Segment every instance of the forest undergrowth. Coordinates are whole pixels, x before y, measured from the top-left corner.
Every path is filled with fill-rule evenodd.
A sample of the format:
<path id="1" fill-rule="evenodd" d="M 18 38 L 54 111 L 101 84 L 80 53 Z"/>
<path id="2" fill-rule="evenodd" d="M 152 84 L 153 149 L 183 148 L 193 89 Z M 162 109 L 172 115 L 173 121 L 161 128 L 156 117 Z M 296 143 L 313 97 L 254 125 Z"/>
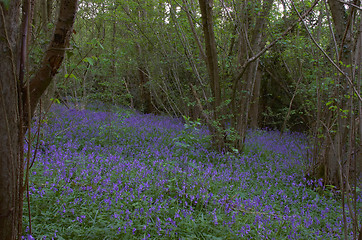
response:
<path id="1" fill-rule="evenodd" d="M 85 110 L 69 109 L 61 105 L 55 105 L 42 123 L 39 145 L 34 164 L 30 170 L 31 234 L 29 226 L 28 206 L 24 203 L 24 239 L 339 239 L 343 238 L 343 224 L 341 203 L 337 193 L 325 188 L 321 182 L 305 179 L 304 171 L 308 164 L 308 138 L 301 134 L 293 133 L 281 134 L 277 131 L 254 130 L 248 133 L 245 152 L 241 154 L 221 153 L 210 150 L 210 140 L 206 130 L 196 124 L 186 124 L 182 120 L 164 116 L 146 115 L 127 109 L 113 107 L 107 111 L 98 106 L 92 106 Z M 33 156 L 37 144 L 33 141 L 31 151 Z M 360 210 L 362 203 L 360 192 L 358 201 Z M 36 134 L 37 125 L 31 131 Z"/>

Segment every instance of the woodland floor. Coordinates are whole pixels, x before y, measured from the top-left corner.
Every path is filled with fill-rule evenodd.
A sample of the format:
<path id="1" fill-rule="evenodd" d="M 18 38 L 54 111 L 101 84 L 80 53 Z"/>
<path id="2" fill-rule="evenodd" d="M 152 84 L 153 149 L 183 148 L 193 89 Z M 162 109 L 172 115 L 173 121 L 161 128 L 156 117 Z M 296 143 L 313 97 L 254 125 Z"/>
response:
<path id="1" fill-rule="evenodd" d="M 181 120 L 164 116 L 144 115 L 131 110 L 114 107 L 105 111 L 103 107 L 92 106 L 85 110 L 68 109 L 57 104 L 42 122 L 39 149 L 30 172 L 31 237 L 30 234 L 27 203 L 24 207 L 24 238 L 29 239 L 210 239 L 341 239 L 343 226 L 340 198 L 317 182 L 305 179 L 303 173 L 308 163 L 306 157 L 309 150 L 307 136 L 291 132 L 280 137 L 280 132 L 259 130 L 248 133 L 246 151 L 242 154 L 218 153 L 211 150 L 207 130 L 194 128 L 192 124 L 187 125 Z M 359 210 L 362 204 L 361 194 L 359 194 Z M 33 156 L 36 143 L 34 143 L 31 151 Z"/>

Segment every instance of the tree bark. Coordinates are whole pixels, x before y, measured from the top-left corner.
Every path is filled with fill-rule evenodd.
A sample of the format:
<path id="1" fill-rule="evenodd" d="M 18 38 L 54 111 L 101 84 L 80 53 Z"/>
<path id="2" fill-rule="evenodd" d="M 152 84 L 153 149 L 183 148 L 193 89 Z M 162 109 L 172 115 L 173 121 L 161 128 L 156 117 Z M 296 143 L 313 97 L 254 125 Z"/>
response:
<path id="1" fill-rule="evenodd" d="M 263 3 L 263 9 L 257 18 L 254 33 L 252 39 L 252 43 L 253 53 L 258 52 L 263 49 L 266 43 L 265 35 L 263 37 L 264 30 L 267 24 L 269 14 L 273 5 L 274 0 L 264 0 Z M 251 68 L 256 73 L 252 75 L 253 87 L 250 93 L 251 94 L 251 102 L 249 118 L 250 118 L 250 128 L 257 128 L 258 126 L 259 101 L 262 76 L 260 69 L 259 64 L 253 64 L 255 65 Z"/>
<path id="2" fill-rule="evenodd" d="M 199 0 L 200 7 L 201 13 L 205 45 L 206 57 L 206 63 L 208 71 L 211 90 L 213 99 L 212 106 L 213 114 L 212 118 L 215 123 L 219 122 L 218 130 L 215 126 L 210 126 L 210 129 L 213 136 L 213 144 L 217 149 L 222 150 L 225 148 L 225 144 L 223 135 L 224 125 L 223 121 L 219 119 L 220 116 L 223 112 L 221 108 L 222 101 L 221 97 L 220 80 L 219 72 L 217 51 L 215 37 L 213 27 L 213 14 L 212 10 L 213 6 L 213 0 Z"/>
<path id="3" fill-rule="evenodd" d="M 259 127 L 259 111 L 260 93 L 261 89 L 262 73 L 260 69 L 260 67 L 259 66 L 256 70 L 256 73 L 254 87 L 252 96 L 252 100 L 250 110 L 250 127 L 253 129 L 255 129 Z"/>
<path id="4" fill-rule="evenodd" d="M 50 22 L 52 18 L 53 6 L 53 0 L 47 0 L 46 5 L 47 3 L 47 20 L 48 24 Z"/>
<path id="5" fill-rule="evenodd" d="M 234 126 L 239 135 L 238 139 L 233 146 L 240 151 L 242 151 L 244 147 L 244 143 L 246 135 L 246 132 L 249 126 L 249 121 L 251 119 L 252 127 L 256 128 L 257 126 L 258 110 L 261 80 L 261 74 L 258 74 L 259 62 L 259 58 L 255 61 L 250 63 L 245 70 L 244 79 L 241 85 L 239 82 L 234 82 L 233 87 L 233 93 L 232 100 L 233 102 L 232 109 L 234 117 Z M 239 57 L 240 65 L 243 65 L 248 60 L 249 56 L 253 56 L 263 48 L 266 42 L 263 38 L 263 31 L 266 25 L 274 0 L 264 0 L 262 3 L 262 9 L 254 21 L 249 14 L 245 14 L 247 21 L 255 22 L 255 27 L 251 28 L 248 26 L 253 24 L 248 22 L 240 26 L 245 28 L 240 30 L 241 34 L 240 39 L 240 52 Z M 239 107 L 236 107 L 235 102 L 236 101 L 234 93 L 238 89 L 240 93 Z M 249 32 L 251 36 L 249 40 Z"/>
<path id="6" fill-rule="evenodd" d="M 0 67 L 1 71 L 0 78 L 0 166 L 0 238 L 5 240 L 14 239 L 18 236 L 18 223 L 22 220 L 18 218 L 19 210 L 20 186 L 19 182 L 20 178 L 19 174 L 21 165 L 20 161 L 19 134 L 19 127 L 20 119 L 18 107 L 19 92 L 18 89 L 18 66 L 17 61 L 19 54 L 19 44 L 20 22 L 20 0 L 10 1 L 10 5 L 7 9 L 2 2 L 0 5 Z"/>

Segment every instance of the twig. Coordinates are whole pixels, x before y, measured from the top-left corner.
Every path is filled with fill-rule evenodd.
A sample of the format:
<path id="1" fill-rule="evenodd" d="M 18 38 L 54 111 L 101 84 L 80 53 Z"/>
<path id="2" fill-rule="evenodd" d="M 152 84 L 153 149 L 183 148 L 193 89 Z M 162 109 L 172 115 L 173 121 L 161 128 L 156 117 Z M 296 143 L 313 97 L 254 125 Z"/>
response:
<path id="1" fill-rule="evenodd" d="M 340 0 L 337 0 L 340 2 L 344 4 L 346 4 L 355 8 L 361 11 L 362 11 L 362 8 L 352 3 Z"/>

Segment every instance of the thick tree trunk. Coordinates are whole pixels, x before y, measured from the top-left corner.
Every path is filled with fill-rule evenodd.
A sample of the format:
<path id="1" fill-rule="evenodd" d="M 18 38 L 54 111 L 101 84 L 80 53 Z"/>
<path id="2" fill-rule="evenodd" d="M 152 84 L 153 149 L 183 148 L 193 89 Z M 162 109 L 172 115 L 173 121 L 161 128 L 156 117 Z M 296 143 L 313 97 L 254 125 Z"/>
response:
<path id="1" fill-rule="evenodd" d="M 208 71 L 210 84 L 212 95 L 214 99 L 212 103 L 213 116 L 212 117 L 214 122 L 218 122 L 220 124 L 216 129 L 216 126 L 209 126 L 214 139 L 213 140 L 214 147 L 220 150 L 224 149 L 225 147 L 224 137 L 222 132 L 225 128 L 223 120 L 219 119 L 223 112 L 221 108 L 222 100 L 221 96 L 220 81 L 218 62 L 218 57 L 217 53 L 215 37 L 213 27 L 213 14 L 212 10 L 213 6 L 213 0 L 199 0 L 201 12 L 203 27 L 204 38 L 205 42 L 206 58 L 206 63 Z"/>
<path id="2" fill-rule="evenodd" d="M 17 238 L 19 230 L 19 215 L 21 212 L 19 201 L 20 201 L 20 191 L 19 187 L 21 162 L 20 163 L 19 134 L 19 130 L 20 119 L 18 107 L 18 102 L 19 98 L 18 91 L 18 66 L 17 61 L 19 54 L 19 41 L 20 25 L 19 21 L 20 17 L 20 8 L 21 0 L 14 0 L 10 2 L 8 9 L 0 2 L 0 67 L 1 71 L 0 78 L 0 239 L 8 240 Z"/>

